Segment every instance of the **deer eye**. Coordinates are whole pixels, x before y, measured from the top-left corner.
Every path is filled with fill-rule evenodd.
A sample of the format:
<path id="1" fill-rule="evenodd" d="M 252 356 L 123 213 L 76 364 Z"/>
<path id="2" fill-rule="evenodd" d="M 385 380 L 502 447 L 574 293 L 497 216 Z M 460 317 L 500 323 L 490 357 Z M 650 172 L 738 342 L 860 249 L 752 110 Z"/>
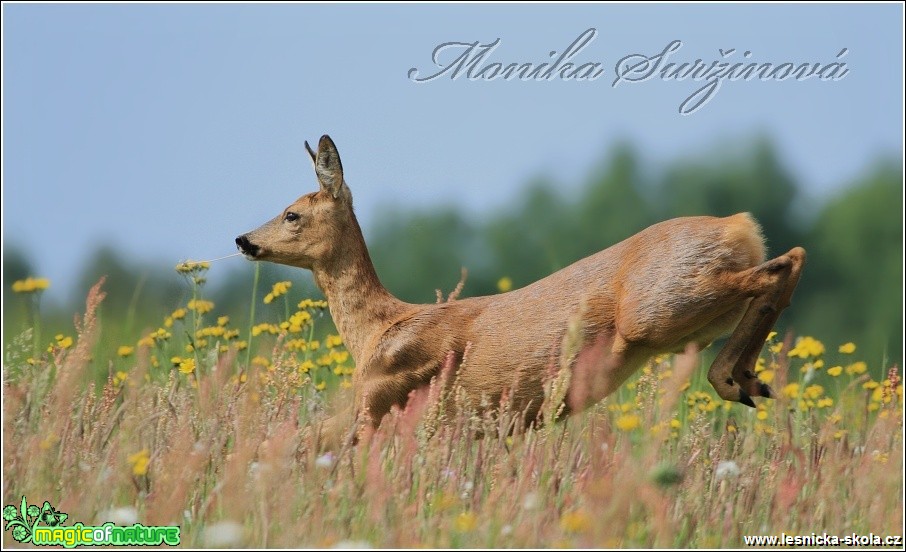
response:
<path id="1" fill-rule="evenodd" d="M 299 215 L 297 213 L 291 212 L 287 212 L 284 217 L 285 222 L 293 222 L 299 219 Z"/>

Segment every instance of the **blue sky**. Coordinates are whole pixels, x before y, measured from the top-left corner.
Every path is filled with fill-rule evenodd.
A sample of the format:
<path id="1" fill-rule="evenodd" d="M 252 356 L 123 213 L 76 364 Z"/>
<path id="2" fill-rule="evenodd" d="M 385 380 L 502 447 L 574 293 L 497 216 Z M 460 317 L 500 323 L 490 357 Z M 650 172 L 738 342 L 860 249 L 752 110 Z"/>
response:
<path id="1" fill-rule="evenodd" d="M 87 255 L 100 243 L 110 243 L 134 257 L 175 264 L 179 259 L 216 257 L 234 252 L 233 238 L 278 213 L 286 204 L 317 186 L 302 144 L 328 132 L 337 143 L 365 232 L 386 206 L 423 206 L 456 203 L 479 216 L 507 206 L 532 176 L 549 175 L 571 194 L 615 141 L 630 141 L 653 169 L 689 154 L 706 159 L 758 133 L 774 138 L 788 167 L 818 199 L 833 193 L 883 156 L 902 159 L 902 5 L 396 5 L 3 5 L 3 243 L 26 247 L 40 275 L 52 278 L 55 290 L 66 290 Z M 844 47 L 848 74 L 841 81 L 725 82 L 710 102 L 693 115 L 679 115 L 678 105 L 703 83 L 655 80 L 612 87 L 616 62 L 631 53 L 653 56 L 673 40 L 682 40 L 676 61 L 717 60 L 721 50 L 751 51 L 751 62 L 831 63 Z M 600 62 L 605 74 L 594 82 L 442 79 L 416 84 L 407 75 L 414 66 L 422 77 L 437 71 L 430 55 L 441 42 L 501 41 L 487 61 L 544 63 L 591 27 L 598 33 L 574 61 Z"/>

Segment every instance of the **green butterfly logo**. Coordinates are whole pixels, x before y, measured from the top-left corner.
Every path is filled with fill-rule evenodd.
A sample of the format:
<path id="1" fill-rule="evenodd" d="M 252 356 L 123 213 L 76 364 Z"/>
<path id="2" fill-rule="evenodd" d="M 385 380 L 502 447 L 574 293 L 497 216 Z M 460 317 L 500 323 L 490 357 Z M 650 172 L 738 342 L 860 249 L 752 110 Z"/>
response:
<path id="1" fill-rule="evenodd" d="M 55 527 L 60 525 L 68 518 L 68 514 L 55 510 L 47 500 L 42 507 L 28 504 L 24 495 L 19 509 L 13 505 L 7 505 L 3 508 L 2 515 L 3 519 L 6 523 L 5 530 L 12 530 L 12 536 L 18 543 L 26 543 L 31 542 L 34 532 L 40 523 L 50 527 Z"/>

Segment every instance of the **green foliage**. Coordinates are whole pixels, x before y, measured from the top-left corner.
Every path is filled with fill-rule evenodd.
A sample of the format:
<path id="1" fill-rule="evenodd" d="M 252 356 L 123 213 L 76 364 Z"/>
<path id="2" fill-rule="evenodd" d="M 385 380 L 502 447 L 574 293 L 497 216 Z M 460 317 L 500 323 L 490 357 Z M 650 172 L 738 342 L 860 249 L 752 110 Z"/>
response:
<path id="1" fill-rule="evenodd" d="M 798 190 L 793 179 L 782 166 L 772 145 L 766 139 L 758 139 L 749 150 L 739 153 L 728 152 L 714 159 L 703 161 L 681 161 L 668 170 L 659 186 L 661 190 L 658 208 L 662 218 L 704 214 L 718 216 L 726 216 L 745 211 L 751 212 L 761 224 L 770 250 L 779 254 L 801 243 L 802 235 L 791 207 Z"/>
<path id="2" fill-rule="evenodd" d="M 448 209 L 437 213 L 409 215 L 393 211 L 387 212 L 378 225 L 373 239 L 368 242 L 379 275 L 388 282 L 393 282 L 388 288 L 404 300 L 423 303 L 435 301 L 435 289 L 441 289 L 446 294 L 454 288 L 460 279 L 462 266 L 474 270 L 468 258 L 477 246 L 476 228 L 458 212 Z"/>
<path id="3" fill-rule="evenodd" d="M 802 291 L 797 293 L 796 321 L 803 326 L 819 328 L 831 339 L 841 339 L 846 336 L 856 336 L 863 345 L 863 350 L 877 358 L 883 353 L 896 362 L 902 358 L 903 245 L 902 192 L 902 174 L 893 165 L 884 165 L 830 201 L 822 210 L 807 239 L 809 246 L 809 263 Z"/>
<path id="4" fill-rule="evenodd" d="M 5 245 L 3 257 L 3 281 L 4 289 L 10 289 L 15 281 L 24 279 L 34 274 L 32 266 L 25 252 L 18 247 Z"/>

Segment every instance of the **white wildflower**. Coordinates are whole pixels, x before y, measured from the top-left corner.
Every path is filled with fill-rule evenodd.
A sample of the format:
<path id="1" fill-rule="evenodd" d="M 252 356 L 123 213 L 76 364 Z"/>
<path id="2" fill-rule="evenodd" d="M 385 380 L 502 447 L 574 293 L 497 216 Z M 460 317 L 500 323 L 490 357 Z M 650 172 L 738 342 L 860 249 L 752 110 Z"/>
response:
<path id="1" fill-rule="evenodd" d="M 719 480 L 737 477 L 741 471 L 738 465 L 733 461 L 721 461 L 718 465 L 715 471 L 715 477 Z"/>

